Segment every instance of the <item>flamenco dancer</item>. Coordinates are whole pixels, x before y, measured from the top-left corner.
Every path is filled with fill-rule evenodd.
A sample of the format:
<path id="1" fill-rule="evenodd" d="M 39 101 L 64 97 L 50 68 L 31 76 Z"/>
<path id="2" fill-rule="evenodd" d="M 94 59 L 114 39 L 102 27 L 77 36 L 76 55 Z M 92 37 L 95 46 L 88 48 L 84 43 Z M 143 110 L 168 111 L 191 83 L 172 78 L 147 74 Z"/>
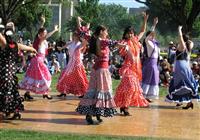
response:
<path id="1" fill-rule="evenodd" d="M 128 107 L 131 106 L 141 107 L 145 107 L 149 105 L 148 101 L 144 98 L 142 93 L 143 93 L 140 83 L 142 79 L 142 71 L 140 59 L 140 54 L 141 46 L 139 43 L 139 41 L 142 37 L 143 36 L 146 29 L 146 25 L 148 17 L 148 15 L 144 14 L 144 23 L 142 27 L 141 31 L 138 36 L 134 36 L 134 30 L 131 26 L 127 27 L 124 31 L 123 37 L 123 41 L 127 44 L 128 44 L 126 49 L 121 49 L 120 52 L 123 57 L 124 55 L 124 62 L 119 72 L 122 77 L 121 81 L 119 85 L 116 90 L 116 95 L 115 93 L 114 100 L 115 102 L 117 107 L 120 107 L 120 112 L 125 116 L 131 115 L 128 111 Z"/>
<path id="2" fill-rule="evenodd" d="M 19 43 L 16 43 L 13 37 L 15 32 L 14 23 L 10 22 L 6 25 L 6 28 L 4 32 L 4 34 L 0 33 L 0 116 L 1 114 L 0 120 L 2 116 L 6 117 L 3 119 L 20 119 L 21 117 L 20 111 L 24 111 L 24 105 L 22 104 L 23 100 L 18 91 L 18 79 L 16 75 L 17 69 L 17 58 L 19 57 L 18 53 L 20 50 L 29 51 L 36 53 L 36 51 L 34 48 L 23 45 Z M 12 118 L 11 114 L 13 114 Z"/>
<path id="3" fill-rule="evenodd" d="M 29 66 L 26 72 L 25 76 L 19 85 L 21 89 L 28 91 L 24 94 L 25 101 L 26 100 L 31 100 L 34 98 L 30 96 L 30 92 L 33 92 L 37 94 L 42 94 L 43 96 L 43 98 L 51 99 L 53 98 L 49 95 L 48 94 L 50 88 L 51 82 L 51 75 L 48 69 L 48 68 L 44 62 L 45 58 L 46 49 L 48 49 L 48 43 L 46 39 L 48 38 L 56 32 L 58 31 L 58 27 L 56 24 L 54 28 L 53 32 L 47 33 L 47 30 L 43 27 L 40 28 L 36 37 L 34 41 L 33 46 L 38 52 L 36 56 L 33 58 L 32 58 Z M 42 26 L 45 22 L 45 17 L 43 16 L 41 18 L 42 22 Z"/>
<path id="4" fill-rule="evenodd" d="M 103 26 L 98 26 L 90 40 L 89 48 L 89 52 L 95 55 L 96 59 L 91 72 L 88 91 L 87 92 L 81 100 L 76 110 L 78 112 L 81 114 L 86 115 L 86 121 L 89 125 L 92 124 L 97 124 L 102 122 L 103 121 L 100 117 L 100 116 L 107 117 L 112 117 L 116 112 L 115 106 L 116 107 L 112 94 L 112 82 L 111 75 L 108 69 L 109 63 L 109 46 L 111 45 L 119 47 L 126 47 L 126 45 L 116 44 L 117 43 L 111 41 L 107 39 L 108 34 L 107 29 Z M 94 123 L 92 116 L 96 116 L 98 123 Z"/>
<path id="5" fill-rule="evenodd" d="M 169 92 L 165 100 L 168 102 L 174 102 L 178 104 L 175 106 L 179 106 L 183 104 L 181 103 L 186 103 L 188 104 L 184 107 L 181 108 L 183 109 L 189 109 L 189 108 L 193 109 L 193 105 L 194 106 L 192 102 L 193 99 L 199 100 L 200 98 L 197 91 L 198 91 L 198 85 L 193 76 L 192 71 L 189 64 L 189 55 L 193 47 L 193 43 L 186 34 L 182 34 L 182 26 L 179 26 L 178 28 L 179 40 L 179 44 L 177 48 L 176 54 L 175 69 L 174 67 L 173 77 L 171 81 L 170 82 L 169 88 Z"/>
<path id="6" fill-rule="evenodd" d="M 57 85 L 57 89 L 61 94 L 56 96 L 60 97 L 65 96 L 67 95 L 65 94 L 70 94 L 70 93 L 74 95 L 79 96 L 79 98 L 82 98 L 86 92 L 88 87 L 88 82 L 86 72 L 81 58 L 82 54 L 85 50 L 87 46 L 87 40 L 88 40 L 90 35 L 89 32 L 89 25 L 88 23 L 87 27 L 81 25 L 81 23 L 83 20 L 79 17 L 78 16 L 77 21 L 78 26 L 77 31 L 76 30 L 73 34 L 73 38 L 72 42 L 69 43 L 65 46 L 68 47 L 69 53 L 69 61 L 67 65 L 62 72 L 59 78 Z M 79 41 L 81 40 L 82 42 Z"/>
<path id="7" fill-rule="evenodd" d="M 155 33 L 154 31 L 156 26 L 158 22 L 158 18 L 154 18 L 154 23 L 151 30 L 146 33 L 146 37 L 144 40 L 143 45 L 145 49 L 146 47 L 146 54 L 142 56 L 145 56 L 145 58 L 143 58 L 142 75 L 142 84 L 143 94 L 148 102 L 152 102 L 152 99 L 158 99 L 159 97 L 159 75 L 158 62 L 160 50 L 157 40 L 155 38 Z M 145 54 L 145 51 L 144 52 Z"/>

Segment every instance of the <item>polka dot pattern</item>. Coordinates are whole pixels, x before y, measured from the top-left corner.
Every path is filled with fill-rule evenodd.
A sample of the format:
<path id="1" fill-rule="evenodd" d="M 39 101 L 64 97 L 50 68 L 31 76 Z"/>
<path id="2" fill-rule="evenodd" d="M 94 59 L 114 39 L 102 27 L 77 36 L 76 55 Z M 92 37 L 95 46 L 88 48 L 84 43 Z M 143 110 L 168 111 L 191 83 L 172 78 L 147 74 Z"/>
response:
<path id="1" fill-rule="evenodd" d="M 18 55 L 18 51 L 17 47 L 11 48 L 7 47 L 3 49 L 1 47 L 0 50 L 0 112 L 2 112 L 8 115 L 11 113 L 22 110 L 24 110 L 24 107 L 22 103 L 24 98 L 20 97 L 18 90 L 18 79 L 16 76 L 17 69 L 16 67 L 16 63 Z"/>

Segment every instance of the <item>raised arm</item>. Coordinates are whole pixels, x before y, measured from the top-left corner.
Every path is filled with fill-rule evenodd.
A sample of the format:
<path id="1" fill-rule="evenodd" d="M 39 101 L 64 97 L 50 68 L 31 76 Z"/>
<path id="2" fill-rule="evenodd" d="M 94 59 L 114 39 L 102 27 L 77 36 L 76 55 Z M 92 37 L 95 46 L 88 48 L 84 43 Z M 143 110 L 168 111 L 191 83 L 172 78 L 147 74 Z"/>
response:
<path id="1" fill-rule="evenodd" d="M 146 30 L 147 21 L 149 16 L 150 15 L 146 14 L 146 12 L 143 12 L 144 20 L 143 25 L 142 25 L 140 33 L 138 35 L 138 40 L 140 40 L 143 36 Z"/>
<path id="2" fill-rule="evenodd" d="M 82 26 L 82 24 L 81 24 L 84 20 L 80 17 L 78 15 L 77 20 L 77 28 L 83 27 Z M 87 23 L 86 27 L 89 29 L 90 27 L 90 23 Z"/>
<path id="3" fill-rule="evenodd" d="M 77 28 L 80 28 L 82 26 L 81 23 L 83 21 L 81 17 L 78 16 L 77 19 Z"/>
<path id="4" fill-rule="evenodd" d="M 50 37 L 56 32 L 59 30 L 58 25 L 55 25 L 54 28 L 54 30 L 48 33 L 46 37 L 46 39 Z"/>
<path id="5" fill-rule="evenodd" d="M 178 28 L 179 42 L 179 47 L 177 49 L 180 51 L 184 51 L 186 49 L 186 45 L 183 39 L 182 30 L 182 26 L 179 26 Z"/>
<path id="6" fill-rule="evenodd" d="M 40 24 L 40 28 L 44 27 L 45 22 L 46 20 L 45 21 L 45 16 L 43 15 L 41 15 L 40 19 L 41 23 Z"/>
<path id="7" fill-rule="evenodd" d="M 158 22 L 158 17 L 155 17 L 154 20 L 154 22 L 151 28 L 151 31 L 155 31 L 156 26 Z"/>

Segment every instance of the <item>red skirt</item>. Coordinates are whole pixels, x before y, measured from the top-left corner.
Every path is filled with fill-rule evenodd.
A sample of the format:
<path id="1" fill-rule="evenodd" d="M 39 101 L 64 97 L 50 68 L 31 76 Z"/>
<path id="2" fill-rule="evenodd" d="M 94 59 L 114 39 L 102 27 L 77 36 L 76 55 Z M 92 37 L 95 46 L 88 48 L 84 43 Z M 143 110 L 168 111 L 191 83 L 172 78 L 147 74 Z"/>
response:
<path id="1" fill-rule="evenodd" d="M 75 66 L 71 72 L 68 72 L 67 69 L 64 69 L 61 74 L 59 78 L 57 86 L 57 90 L 61 93 L 68 94 L 73 94 L 77 96 L 81 96 L 85 94 L 87 90 L 88 86 L 88 81 L 87 77 L 86 72 L 83 65 L 81 64 L 82 65 Z"/>
<path id="2" fill-rule="evenodd" d="M 142 90 L 139 79 L 138 80 L 137 75 L 132 72 L 128 71 L 122 77 L 122 79 L 119 85 L 116 90 L 116 95 L 115 93 L 114 100 L 115 102 L 117 107 L 127 107 L 132 106 L 141 107 L 145 107 L 149 105 L 148 101 L 145 99 L 142 93 Z"/>

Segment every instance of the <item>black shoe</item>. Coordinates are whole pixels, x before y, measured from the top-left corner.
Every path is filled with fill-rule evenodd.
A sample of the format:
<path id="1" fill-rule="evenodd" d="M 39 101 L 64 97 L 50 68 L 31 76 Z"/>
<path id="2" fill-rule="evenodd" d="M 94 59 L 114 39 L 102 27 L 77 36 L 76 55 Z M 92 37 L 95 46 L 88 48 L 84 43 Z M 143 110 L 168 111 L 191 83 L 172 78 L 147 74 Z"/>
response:
<path id="1" fill-rule="evenodd" d="M 96 118 L 99 123 L 103 122 L 103 121 L 100 117 L 100 115 L 96 115 Z"/>
<path id="2" fill-rule="evenodd" d="M 10 120 L 14 120 L 21 119 L 21 114 L 18 112 L 14 113 L 14 114 L 10 119 Z"/>
<path id="3" fill-rule="evenodd" d="M 62 93 L 58 95 L 56 96 L 58 97 L 66 97 L 66 94 Z"/>
<path id="4" fill-rule="evenodd" d="M 34 99 L 30 94 L 30 92 L 26 92 L 24 95 L 24 100 L 25 100 L 29 101 Z"/>
<path id="5" fill-rule="evenodd" d="M 93 119 L 92 121 L 92 116 L 90 115 L 86 115 L 86 121 L 88 125 L 93 125 L 94 123 Z"/>
<path id="6" fill-rule="evenodd" d="M 78 96 L 78 98 L 83 98 L 84 96 L 83 94 L 82 96 Z"/>
<path id="7" fill-rule="evenodd" d="M 43 95 L 43 99 L 47 98 L 47 99 L 51 100 L 52 98 L 52 96 L 48 95 Z"/>
<path id="8" fill-rule="evenodd" d="M 182 109 L 189 109 L 189 108 L 193 109 L 194 106 L 192 102 L 188 103 L 185 107 L 182 107 Z"/>
<path id="9" fill-rule="evenodd" d="M 180 103 L 178 103 L 177 102 L 176 107 L 182 106 L 184 104 Z"/>
<path id="10" fill-rule="evenodd" d="M 120 108 L 120 113 L 121 113 L 125 116 L 131 116 L 129 112 L 128 113 L 128 108 L 127 108 L 123 107 L 125 108 Z"/>
<path id="11" fill-rule="evenodd" d="M 150 103 L 154 102 L 153 101 L 147 98 L 145 99 Z"/>

